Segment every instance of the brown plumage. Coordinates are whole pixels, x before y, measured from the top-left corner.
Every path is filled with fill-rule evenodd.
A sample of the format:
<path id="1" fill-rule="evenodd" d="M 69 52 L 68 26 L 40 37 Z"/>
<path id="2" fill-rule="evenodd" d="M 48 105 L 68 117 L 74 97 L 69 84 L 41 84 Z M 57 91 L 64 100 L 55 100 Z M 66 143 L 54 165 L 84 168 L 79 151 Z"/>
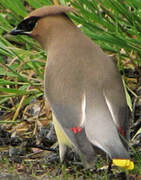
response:
<path id="1" fill-rule="evenodd" d="M 76 10 L 74 10 L 74 9 L 70 7 L 64 6 L 58 5 L 60 6 L 45 6 L 41 8 L 35 10 L 28 15 L 29 16 L 25 18 L 27 18 L 33 16 L 39 17 L 43 17 L 53 15 L 51 16 L 56 15 L 61 13 L 76 12 Z"/>
<path id="2" fill-rule="evenodd" d="M 86 166 L 94 165 L 96 158 L 95 150 L 98 148 L 107 153 L 115 165 L 129 169 L 133 169 L 134 163 L 128 159 L 130 159 L 127 148 L 127 144 L 124 139 L 127 139 L 129 126 L 128 111 L 125 95 L 120 75 L 113 61 L 95 44 L 85 35 L 80 30 L 67 16 L 66 13 L 75 11 L 72 8 L 64 6 L 45 6 L 30 13 L 28 17 L 23 20 L 11 33 L 14 35 L 21 34 L 28 35 L 38 41 L 45 50 L 47 50 L 48 56 L 48 61 L 45 72 L 45 94 L 53 112 L 55 129 L 57 134 L 59 145 L 61 161 L 62 159 L 63 161 L 66 150 L 66 146 L 71 146 L 79 153 Z"/>

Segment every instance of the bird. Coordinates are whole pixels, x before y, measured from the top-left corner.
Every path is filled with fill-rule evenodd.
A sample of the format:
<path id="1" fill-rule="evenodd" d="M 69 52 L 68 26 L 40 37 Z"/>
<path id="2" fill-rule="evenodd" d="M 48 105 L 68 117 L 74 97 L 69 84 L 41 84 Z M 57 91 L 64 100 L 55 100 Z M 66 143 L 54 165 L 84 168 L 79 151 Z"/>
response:
<path id="1" fill-rule="evenodd" d="M 97 152 L 101 151 L 109 157 L 114 165 L 130 170 L 134 169 L 134 163 L 130 157 L 128 148 L 129 134 L 129 112 L 121 76 L 119 71 L 116 66 L 115 62 L 94 42 L 86 35 L 81 30 L 69 17 L 67 13 L 74 13 L 76 9 L 62 5 L 44 6 L 34 10 L 17 25 L 10 33 L 12 35 L 26 35 L 38 41 L 43 49 L 47 51 L 48 60 L 45 68 L 44 79 L 44 90 L 45 98 L 48 102 L 51 108 L 53 115 L 53 121 L 59 145 L 59 156 L 62 163 L 64 160 L 68 147 L 74 149 L 79 155 L 85 167 L 90 168 L 95 165 L 97 157 Z"/>

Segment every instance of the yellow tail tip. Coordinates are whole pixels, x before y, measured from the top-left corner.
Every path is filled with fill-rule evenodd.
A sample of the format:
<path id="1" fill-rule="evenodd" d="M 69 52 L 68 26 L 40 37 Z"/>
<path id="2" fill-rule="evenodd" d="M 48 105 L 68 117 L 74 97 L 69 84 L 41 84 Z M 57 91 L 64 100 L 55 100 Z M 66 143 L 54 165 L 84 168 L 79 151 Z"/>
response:
<path id="1" fill-rule="evenodd" d="M 134 162 L 128 159 L 113 159 L 112 161 L 114 165 L 124 168 L 128 170 L 133 170 L 134 168 Z"/>

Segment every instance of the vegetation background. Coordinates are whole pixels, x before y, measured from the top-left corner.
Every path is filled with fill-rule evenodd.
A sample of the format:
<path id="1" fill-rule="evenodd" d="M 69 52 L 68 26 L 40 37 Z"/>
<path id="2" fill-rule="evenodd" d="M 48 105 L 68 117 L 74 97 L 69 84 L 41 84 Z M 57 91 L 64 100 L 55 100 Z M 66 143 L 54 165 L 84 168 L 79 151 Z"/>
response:
<path id="1" fill-rule="evenodd" d="M 0 126 L 5 128 L 12 135 L 16 132 L 20 136 L 24 136 L 24 137 L 36 135 L 38 127 L 42 127 L 48 124 L 52 118 L 49 110 L 46 114 L 45 105 L 43 98 L 43 85 L 44 67 L 47 59 L 45 52 L 40 48 L 39 44 L 28 37 L 24 36 L 12 36 L 8 33 L 30 12 L 35 9 L 45 5 L 60 4 L 69 5 L 77 9 L 79 13 L 69 15 L 72 20 L 80 27 L 82 31 L 98 44 L 103 50 L 114 58 L 121 73 L 126 94 L 127 102 L 132 113 L 131 130 L 131 140 L 133 155 L 136 166 L 134 171 L 126 173 L 130 175 L 134 178 L 141 179 L 141 159 L 140 155 L 141 135 L 141 68 L 141 4 L 140 0 L 87 0 L 59 0 L 37 0 L 1 0 L 0 3 Z M 1 169 L 7 169 L 9 165 L 9 162 L 2 158 L 0 164 Z M 16 168 L 16 172 L 22 169 L 22 167 L 18 168 L 14 163 L 12 173 Z M 74 176 L 69 178 L 75 179 L 78 174 L 77 169 Z M 102 174 L 102 179 L 107 179 L 108 177 Z M 83 178 L 83 172 L 79 177 Z M 30 166 L 33 168 L 33 164 L 31 162 Z M 45 172 L 46 166 L 43 168 Z M 1 152 L 6 151 L 2 149 Z"/>

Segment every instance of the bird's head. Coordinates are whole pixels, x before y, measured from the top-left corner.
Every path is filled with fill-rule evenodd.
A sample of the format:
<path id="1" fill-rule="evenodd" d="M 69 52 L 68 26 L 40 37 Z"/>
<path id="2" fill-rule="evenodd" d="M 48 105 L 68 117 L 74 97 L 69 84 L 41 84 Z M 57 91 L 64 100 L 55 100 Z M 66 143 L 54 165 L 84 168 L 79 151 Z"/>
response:
<path id="1" fill-rule="evenodd" d="M 41 8 L 37 9 L 33 11 L 22 21 L 9 33 L 12 35 L 27 35 L 37 40 L 42 45 L 49 34 L 51 30 L 51 28 L 50 27 L 56 28 L 56 24 L 60 21 L 58 20 L 57 22 L 57 19 L 60 15 L 69 20 L 69 19 L 66 15 L 67 12 L 74 12 L 74 9 L 70 7 L 59 5 L 57 6 L 45 6 Z M 56 21 L 53 20 L 55 19 Z"/>

